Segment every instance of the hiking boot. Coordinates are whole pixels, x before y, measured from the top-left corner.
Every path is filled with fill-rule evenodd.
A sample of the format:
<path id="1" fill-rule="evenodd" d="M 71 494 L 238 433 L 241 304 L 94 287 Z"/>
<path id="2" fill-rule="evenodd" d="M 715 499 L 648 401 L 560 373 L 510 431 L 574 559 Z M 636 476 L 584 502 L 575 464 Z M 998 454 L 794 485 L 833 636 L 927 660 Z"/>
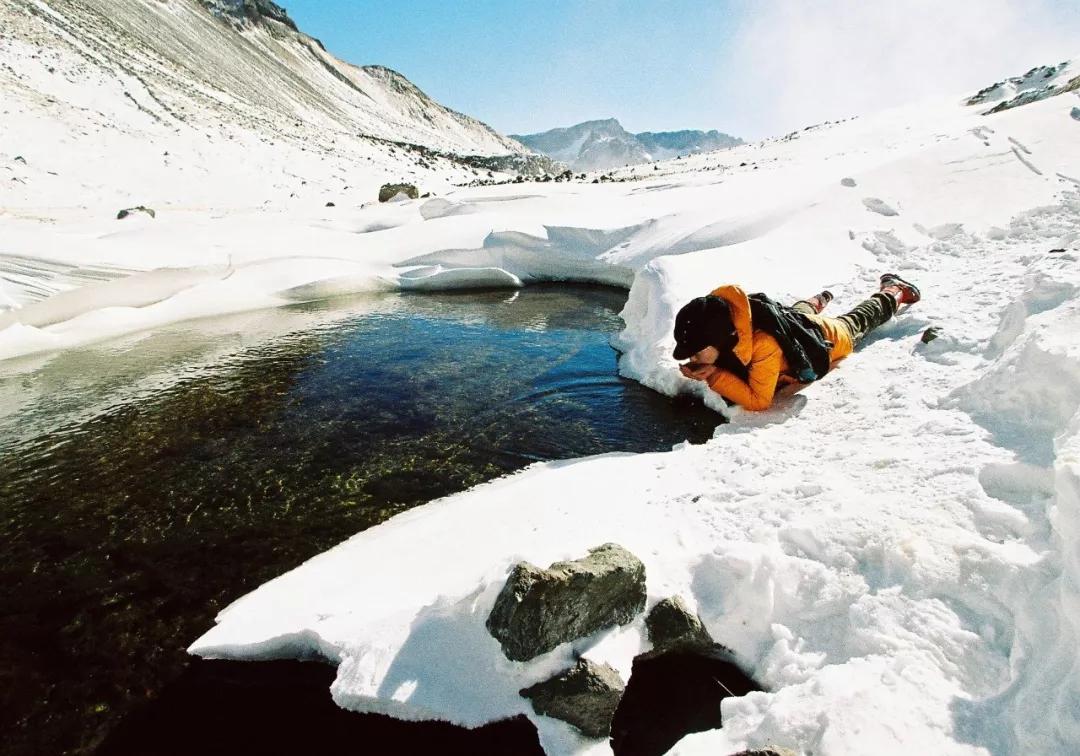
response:
<path id="1" fill-rule="evenodd" d="M 908 305 L 916 303 L 922 298 L 918 288 L 915 285 L 908 282 L 893 273 L 887 273 L 881 276 L 880 283 L 880 292 L 889 294 L 897 301 L 897 305 Z"/>
<path id="2" fill-rule="evenodd" d="M 833 294 L 827 290 L 823 290 L 823 291 L 805 300 L 804 301 L 812 307 L 816 313 L 821 313 L 833 298 Z"/>

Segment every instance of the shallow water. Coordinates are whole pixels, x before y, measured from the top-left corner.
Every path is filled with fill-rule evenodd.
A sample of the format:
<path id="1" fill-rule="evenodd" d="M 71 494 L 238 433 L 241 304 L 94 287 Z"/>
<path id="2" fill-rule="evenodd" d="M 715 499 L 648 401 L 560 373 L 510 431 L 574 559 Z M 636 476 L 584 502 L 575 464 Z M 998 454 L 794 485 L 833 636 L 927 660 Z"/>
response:
<path id="1" fill-rule="evenodd" d="M 0 364 L 0 539 L 6 556 L 0 568 L 0 668 L 4 669 L 2 725 L 10 752 L 92 750 L 138 703 L 155 698 L 192 663 L 183 651 L 230 601 L 355 533 L 406 509 L 539 461 L 613 451 L 649 451 L 710 437 L 719 417 L 699 405 L 667 399 L 618 376 L 609 337 L 620 328 L 625 292 L 595 287 L 543 287 L 521 291 L 438 295 L 391 294 L 291 307 L 182 324 L 84 349 Z"/>

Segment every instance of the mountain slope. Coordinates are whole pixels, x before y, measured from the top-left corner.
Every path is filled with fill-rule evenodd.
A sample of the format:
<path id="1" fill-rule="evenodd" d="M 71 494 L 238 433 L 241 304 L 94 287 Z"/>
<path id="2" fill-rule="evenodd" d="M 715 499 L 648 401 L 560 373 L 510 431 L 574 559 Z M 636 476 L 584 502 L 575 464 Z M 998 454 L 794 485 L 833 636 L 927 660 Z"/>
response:
<path id="1" fill-rule="evenodd" d="M 708 131 L 685 130 L 674 132 L 643 132 L 636 135 L 625 130 L 616 118 L 584 122 L 570 127 L 554 129 L 542 133 L 510 136 L 528 147 L 552 158 L 566 163 L 576 170 L 602 170 L 720 149 L 726 149 L 742 144 L 741 140 L 714 130 Z"/>
<path id="2" fill-rule="evenodd" d="M 280 6 L 261 0 L 9 0 L 0 7 L 0 89 L 4 94 L 6 131 L 0 149 L 18 154 L 49 133 L 51 169 L 70 177 L 74 171 L 85 188 L 113 188 L 99 180 L 110 170 L 100 162 L 88 176 L 80 164 L 97 159 L 79 145 L 92 136 L 97 147 L 108 141 L 110 150 L 144 152 L 151 143 L 161 147 L 140 161 L 154 176 L 124 176 L 125 184 L 156 191 L 164 182 L 182 190 L 187 182 L 173 174 L 155 172 L 164 154 L 186 153 L 190 168 L 202 167 L 220 174 L 221 165 L 247 163 L 247 173 L 281 174 L 280 163 L 300 164 L 296 151 L 339 159 L 342 172 L 361 163 L 376 174 L 371 181 L 404 179 L 433 172 L 462 181 L 473 177 L 471 168 L 448 161 L 438 166 L 418 155 L 404 155 L 384 142 L 415 144 L 447 154 L 488 156 L 527 153 L 523 147 L 476 120 L 439 105 L 400 74 L 381 66 L 353 66 L 334 57 L 316 40 L 299 31 Z M 256 166 L 252 147 L 273 145 L 276 154 L 260 155 Z M 16 193 L 14 201 L 36 202 L 34 192 Z M 53 192 L 42 191 L 36 198 L 55 201 Z"/>

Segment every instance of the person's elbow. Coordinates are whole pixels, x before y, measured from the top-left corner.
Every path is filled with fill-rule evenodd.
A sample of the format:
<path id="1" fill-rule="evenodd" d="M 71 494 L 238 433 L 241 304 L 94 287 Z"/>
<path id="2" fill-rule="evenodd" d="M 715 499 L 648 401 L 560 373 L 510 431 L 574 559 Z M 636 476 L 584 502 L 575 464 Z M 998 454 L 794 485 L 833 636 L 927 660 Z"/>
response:
<path id="1" fill-rule="evenodd" d="M 764 411 L 770 409 L 772 402 L 772 396 L 752 395 L 744 406 L 748 411 Z"/>

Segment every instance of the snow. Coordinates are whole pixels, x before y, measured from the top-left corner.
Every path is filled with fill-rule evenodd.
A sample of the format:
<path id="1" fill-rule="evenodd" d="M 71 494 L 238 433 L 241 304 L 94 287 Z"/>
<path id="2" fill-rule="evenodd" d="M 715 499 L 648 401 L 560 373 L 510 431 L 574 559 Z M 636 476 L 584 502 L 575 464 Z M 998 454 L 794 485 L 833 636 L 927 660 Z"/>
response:
<path id="1" fill-rule="evenodd" d="M 1080 195 L 1066 181 L 1036 175 L 1014 158 L 1014 148 L 1056 172 L 1075 173 L 1079 162 L 1065 103 L 1048 100 L 992 118 L 994 132 L 970 133 L 986 120 L 932 106 L 905 124 L 896 113 L 670 166 L 657 192 L 642 185 L 544 187 L 545 194 L 498 203 L 498 220 L 468 191 L 452 198 L 484 209 L 456 220 L 496 229 L 477 244 L 405 259 L 425 281 L 452 273 L 482 282 L 497 269 L 516 279 L 601 278 L 592 265 L 633 272 L 624 331 L 617 339 L 623 373 L 667 393 L 701 390 L 679 377 L 670 358 L 670 324 L 680 303 L 727 279 L 792 298 L 829 287 L 838 313 L 874 289 L 877 274 L 896 269 L 918 281 L 925 299 L 884 328 L 830 376 L 758 415 L 735 410 L 710 443 L 651 455 L 616 455 L 543 465 L 402 515 L 343 544 L 237 601 L 191 649 L 202 656 L 246 659 L 317 654 L 339 664 L 332 695 L 345 708 L 476 724 L 523 712 L 533 718 L 550 753 L 606 752 L 606 743 L 583 741 L 560 722 L 538 716 L 513 692 L 570 664 L 577 652 L 626 672 L 633 654 L 647 647 L 641 622 L 566 645 L 528 664 L 507 662 L 482 626 L 508 568 L 520 558 L 543 565 L 611 540 L 632 549 L 646 564 L 650 602 L 678 593 L 695 605 L 713 636 L 734 649 L 771 691 L 724 702 L 724 730 L 687 737 L 675 752 L 727 752 L 771 743 L 819 753 L 891 752 L 976 753 L 1066 752 L 1080 744 L 1077 698 L 1077 430 L 1080 424 L 1079 288 Z M 904 212 L 890 217 L 871 212 L 837 180 L 846 175 Z M 931 324 L 943 328 L 942 338 L 924 345 L 917 337 Z M 736 169 L 750 154 L 765 170 Z M 581 209 L 603 232 L 582 230 Z M 724 160 L 720 182 L 705 168 Z"/>
<path id="2" fill-rule="evenodd" d="M 986 117 L 954 100 L 928 103 L 665 164 L 616 171 L 628 183 L 570 183 L 458 188 L 459 168 L 435 168 L 422 175 L 439 197 L 377 204 L 372 189 L 396 170 L 386 145 L 370 146 L 372 162 L 265 142 L 250 128 L 228 138 L 192 127 L 164 130 L 103 84 L 92 93 L 77 86 L 51 104 L 35 96 L 45 70 L 10 38 L 2 39 L 5 132 L 0 138 L 0 358 L 43 360 L 58 350 L 186 319 L 369 290 L 517 286 L 549 280 L 593 281 L 629 288 L 619 371 L 665 394 L 696 393 L 731 418 L 707 444 L 642 455 L 609 455 L 540 465 L 410 511 L 358 535 L 236 601 L 190 649 L 201 656 L 239 659 L 320 658 L 338 666 L 331 694 L 340 706 L 410 719 L 437 718 L 473 726 L 522 712 L 535 722 L 548 753 L 606 753 L 607 743 L 583 739 L 563 723 L 537 715 L 517 691 L 568 666 L 579 653 L 628 674 L 632 656 L 648 647 L 642 620 L 562 646 L 526 664 L 507 661 L 483 624 L 510 566 L 522 558 L 542 566 L 617 541 L 645 562 L 650 604 L 678 593 L 699 611 L 711 634 L 739 655 L 769 691 L 723 702 L 724 729 L 685 738 L 676 753 L 722 753 L 774 744 L 814 753 L 1067 753 L 1080 748 L 1080 371 L 1080 190 L 1080 157 L 1070 96 L 1054 97 Z M 900 314 L 828 376 L 757 414 L 726 408 L 713 394 L 680 376 L 671 357 L 673 316 L 681 304 L 725 281 L 792 300 L 829 288 L 836 314 L 859 302 L 888 270 L 917 281 L 924 300 Z M 118 123 L 76 140 L 94 114 L 113 107 Z M 154 206 L 158 216 L 114 220 L 117 208 Z M 931 325 L 943 334 L 926 345 L 918 336 Z"/>

